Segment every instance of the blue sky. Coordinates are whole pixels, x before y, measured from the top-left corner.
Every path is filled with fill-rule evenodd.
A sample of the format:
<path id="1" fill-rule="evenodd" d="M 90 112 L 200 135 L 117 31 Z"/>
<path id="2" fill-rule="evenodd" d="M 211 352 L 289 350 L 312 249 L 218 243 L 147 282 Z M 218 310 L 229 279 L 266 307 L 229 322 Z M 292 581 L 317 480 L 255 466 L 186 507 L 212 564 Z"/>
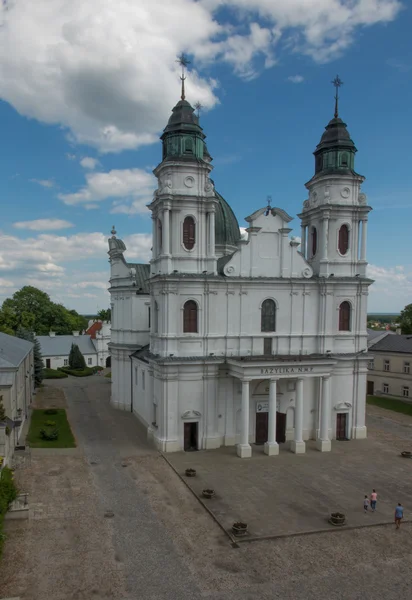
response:
<path id="1" fill-rule="evenodd" d="M 130 261 L 149 260 L 151 220 L 145 205 L 150 201 L 154 183 L 151 171 L 161 158 L 159 136 L 180 93 L 176 55 L 185 50 L 191 59 L 187 83 L 187 98 L 205 105 L 200 116 L 215 168 L 213 176 L 217 188 L 232 206 L 242 227 L 246 216 L 265 204 L 267 196 L 294 217 L 300 211 L 307 194 L 303 184 L 313 175 L 313 151 L 333 111 L 333 78 L 338 72 L 342 80 L 340 112 L 358 149 L 355 169 L 367 178 L 363 188 L 374 211 L 370 214 L 368 246 L 369 274 L 376 280 L 369 297 L 369 310 L 396 312 L 412 300 L 412 265 L 409 236 L 412 202 L 408 164 L 410 152 L 410 99 L 412 95 L 411 9 L 396 0 L 247 0 L 156 0 L 88 0 L 54 0 L 52 5 L 46 0 L 17 0 L 0 8 L 0 126 L 3 150 L 0 165 L 1 220 L 0 225 L 0 302 L 25 284 L 36 285 L 69 307 L 86 313 L 108 306 L 107 238 L 113 223 L 127 247 Z M 293 234 L 300 235 L 299 219 L 295 217 Z"/>

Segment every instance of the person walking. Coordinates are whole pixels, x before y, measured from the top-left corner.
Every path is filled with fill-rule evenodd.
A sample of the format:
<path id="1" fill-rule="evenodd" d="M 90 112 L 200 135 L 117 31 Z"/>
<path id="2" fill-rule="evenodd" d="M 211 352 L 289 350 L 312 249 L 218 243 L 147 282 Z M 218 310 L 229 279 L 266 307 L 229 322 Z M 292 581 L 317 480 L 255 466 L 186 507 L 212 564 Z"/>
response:
<path id="1" fill-rule="evenodd" d="M 395 510 L 395 519 L 396 529 L 399 529 L 400 527 L 401 521 L 403 517 L 404 512 L 404 508 L 401 503 L 398 503 L 398 504 Z"/>
<path id="2" fill-rule="evenodd" d="M 368 511 L 369 503 L 370 503 L 367 495 L 365 495 L 364 498 L 363 504 L 364 508 L 364 512 L 367 513 Z"/>
<path id="3" fill-rule="evenodd" d="M 377 494 L 375 489 L 373 489 L 373 490 L 370 497 L 370 503 L 372 511 L 373 512 L 375 512 L 376 508 L 377 500 Z"/>

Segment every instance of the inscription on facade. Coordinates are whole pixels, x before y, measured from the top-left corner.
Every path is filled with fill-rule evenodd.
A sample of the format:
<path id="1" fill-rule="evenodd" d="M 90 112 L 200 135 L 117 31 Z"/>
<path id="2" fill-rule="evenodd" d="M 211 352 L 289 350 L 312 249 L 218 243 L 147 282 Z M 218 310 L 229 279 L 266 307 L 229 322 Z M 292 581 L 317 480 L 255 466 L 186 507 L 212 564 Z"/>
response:
<path id="1" fill-rule="evenodd" d="M 313 372 L 313 367 L 274 367 L 270 368 L 262 368 L 260 371 L 262 375 L 279 374 L 285 374 L 304 373 L 308 373 Z"/>

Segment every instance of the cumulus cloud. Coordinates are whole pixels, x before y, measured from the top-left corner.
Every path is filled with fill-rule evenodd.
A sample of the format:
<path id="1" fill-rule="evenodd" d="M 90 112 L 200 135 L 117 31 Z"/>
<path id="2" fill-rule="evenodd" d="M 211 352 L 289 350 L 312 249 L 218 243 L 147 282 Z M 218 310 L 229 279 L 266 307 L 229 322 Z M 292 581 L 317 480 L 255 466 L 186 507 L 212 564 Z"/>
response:
<path id="1" fill-rule="evenodd" d="M 25 285 L 32 285 L 49 293 L 52 299 L 82 312 L 96 311 L 96 300 L 101 307 L 108 306 L 109 300 L 107 290 L 109 286 L 109 266 L 107 262 L 108 236 L 98 231 L 64 236 L 56 234 L 42 234 L 24 239 L 0 233 L 0 302 Z M 152 243 L 150 234 L 141 233 L 124 236 L 127 249 L 124 257 L 132 262 L 148 262 Z"/>
<path id="2" fill-rule="evenodd" d="M 17 229 L 26 229 L 36 231 L 42 231 L 57 230 L 74 227 L 72 223 L 68 221 L 60 219 L 37 219 L 37 220 L 17 222 L 13 224 L 13 227 Z"/>
<path id="3" fill-rule="evenodd" d="M 44 180 L 34 179 L 30 179 L 30 181 L 39 185 L 46 188 L 50 188 L 54 187 L 55 184 L 54 181 L 45 179 Z"/>
<path id="4" fill-rule="evenodd" d="M 368 265 L 367 276 L 374 280 L 374 284 L 370 288 L 369 310 L 395 312 L 402 309 L 405 305 L 411 303 L 412 293 L 412 267 L 401 266 L 383 267 L 372 264 Z"/>
<path id="5" fill-rule="evenodd" d="M 100 162 L 96 159 L 91 157 L 85 157 L 80 160 L 80 164 L 83 168 L 91 170 L 94 170 L 99 163 Z"/>
<path id="6" fill-rule="evenodd" d="M 293 75 L 288 77 L 288 81 L 292 83 L 298 84 L 303 82 L 304 81 L 304 77 L 300 75 Z"/>
<path id="7" fill-rule="evenodd" d="M 201 75 L 195 70 L 218 61 L 228 63 L 241 78 L 252 79 L 261 69 L 273 66 L 281 52 L 303 53 L 322 63 L 340 55 L 352 42 L 358 28 L 392 21 L 402 8 L 399 0 L 177 0 L 139 0 L 53 0 L 5 0 L 0 5 L 0 96 L 23 115 L 48 123 L 61 124 L 74 142 L 87 143 L 104 152 L 115 152 L 155 142 L 178 97 L 178 66 L 174 59 L 179 52 L 190 50 L 194 58 L 187 84 L 187 98 L 193 102 L 199 100 L 205 108 L 212 108 L 217 102 L 215 94 L 216 82 Z"/>
<path id="8" fill-rule="evenodd" d="M 66 205 L 82 205 L 88 208 L 95 208 L 98 202 L 108 199 L 116 199 L 113 212 L 133 213 L 142 212 L 147 212 L 146 205 L 150 200 L 154 189 L 157 185 L 156 178 L 150 173 L 141 169 L 134 169 L 112 170 L 108 172 L 100 172 L 88 173 L 86 176 L 86 185 L 78 191 L 73 193 L 59 194 L 58 196 Z"/>

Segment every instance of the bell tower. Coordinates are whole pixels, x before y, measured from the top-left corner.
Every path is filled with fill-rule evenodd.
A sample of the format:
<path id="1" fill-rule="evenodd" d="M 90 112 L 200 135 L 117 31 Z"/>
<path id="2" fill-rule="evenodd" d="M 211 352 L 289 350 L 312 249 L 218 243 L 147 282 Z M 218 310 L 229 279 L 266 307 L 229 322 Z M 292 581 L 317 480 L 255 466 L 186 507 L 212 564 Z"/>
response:
<path id="1" fill-rule="evenodd" d="M 339 116 L 339 88 L 343 83 L 338 76 L 332 82 L 335 87 L 335 110 L 333 119 L 329 122 L 315 151 L 315 174 L 306 185 L 310 196 L 304 203 L 302 212 L 299 216 L 302 222 L 302 239 L 301 246 L 303 254 L 313 268 L 314 274 L 323 277 L 343 277 L 366 276 L 366 247 L 368 214 L 372 209 L 367 204 L 366 195 L 360 191 L 365 178 L 355 171 L 355 155 L 357 150 L 344 122 Z"/>
<path id="2" fill-rule="evenodd" d="M 149 208 L 152 212 L 153 226 L 153 242 L 151 266 L 152 276 L 176 273 L 216 273 L 215 238 L 215 215 L 217 202 L 213 183 L 209 176 L 212 170 L 211 159 L 205 141 L 205 137 L 194 109 L 185 98 L 185 69 L 190 62 L 183 53 L 178 60 L 182 68 L 182 84 L 181 99 L 172 110 L 172 114 L 161 137 L 163 145 L 162 154 L 162 161 L 153 171 L 158 180 L 158 187 Z"/>

